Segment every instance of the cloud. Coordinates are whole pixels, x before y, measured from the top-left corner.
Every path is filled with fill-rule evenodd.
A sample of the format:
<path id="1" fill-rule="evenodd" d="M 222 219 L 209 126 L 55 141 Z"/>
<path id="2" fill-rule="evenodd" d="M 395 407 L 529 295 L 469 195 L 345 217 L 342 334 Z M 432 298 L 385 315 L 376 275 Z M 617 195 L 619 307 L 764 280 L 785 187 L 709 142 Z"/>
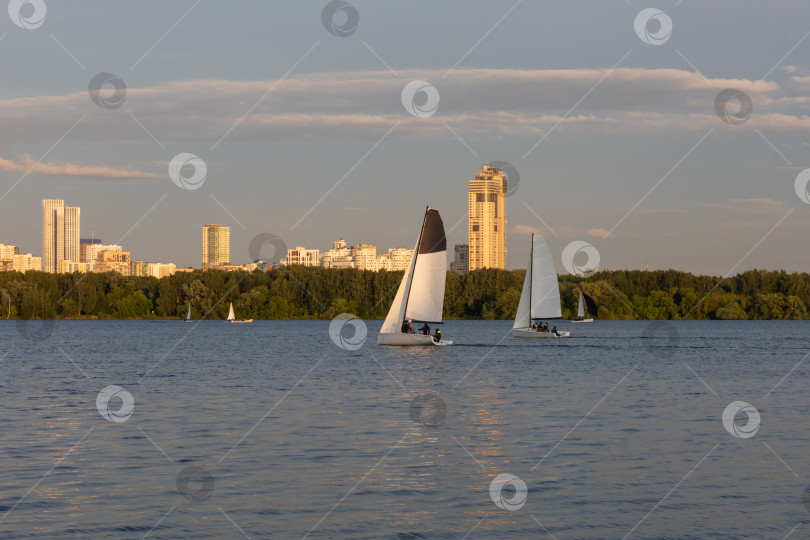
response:
<path id="1" fill-rule="evenodd" d="M 104 166 L 97 166 L 54 161 L 37 163 L 30 154 L 25 154 L 16 161 L 0 158 L 0 170 L 25 173 L 35 173 L 58 176 L 83 177 L 106 179 L 151 179 L 164 178 L 164 176 L 153 173 L 133 169 Z"/>
<path id="2" fill-rule="evenodd" d="M 591 228 L 586 231 L 587 235 L 595 237 L 602 238 L 613 236 L 607 229 L 601 228 Z"/>
<path id="3" fill-rule="evenodd" d="M 521 235 L 539 234 L 541 233 L 539 229 L 526 225 L 518 225 L 513 228 L 513 233 Z"/>
<path id="4" fill-rule="evenodd" d="M 771 198 L 731 198 L 719 203 L 704 203 L 703 206 L 716 209 L 722 209 L 730 211 L 750 214 L 783 213 L 787 211 L 787 207 L 783 202 L 775 200 Z"/>
<path id="5" fill-rule="evenodd" d="M 722 126 L 714 112 L 714 100 L 721 90 L 732 87 L 751 95 L 756 112 L 747 123 L 749 127 L 771 131 L 792 130 L 803 133 L 810 129 L 810 96 L 789 94 L 775 82 L 740 79 L 704 79 L 700 74 L 674 69 L 619 68 L 612 71 L 603 69 L 533 70 L 501 69 L 457 69 L 445 78 L 440 70 L 400 70 L 396 79 L 387 71 L 328 72 L 294 76 L 281 81 L 233 81 L 213 79 L 168 82 L 145 88 L 129 87 L 124 105 L 114 111 L 103 111 L 94 106 L 84 90 L 67 95 L 0 99 L 0 116 L 5 121 L 0 143 L 51 142 L 54 133 L 63 133 L 80 116 L 89 113 L 70 135 L 74 139 L 107 141 L 152 140 L 134 117 L 159 141 L 195 141 L 210 146 L 231 129 L 225 141 L 323 138 L 328 139 L 378 139 L 396 124 L 390 138 L 448 137 L 448 124 L 466 140 L 518 137 L 539 139 L 555 126 L 555 131 L 577 130 L 608 133 L 703 131 Z M 435 117 L 419 118 L 408 115 L 400 100 L 405 82 L 418 78 L 435 84 L 441 97 Z M 589 93 L 588 97 L 567 117 L 573 97 Z M 806 84 L 802 77 L 793 77 L 793 86 Z"/>
<path id="6" fill-rule="evenodd" d="M 688 213 L 688 210 L 682 209 L 655 208 L 649 208 L 647 209 L 641 209 L 636 211 L 637 214 L 648 215 L 678 214 L 683 214 Z"/>

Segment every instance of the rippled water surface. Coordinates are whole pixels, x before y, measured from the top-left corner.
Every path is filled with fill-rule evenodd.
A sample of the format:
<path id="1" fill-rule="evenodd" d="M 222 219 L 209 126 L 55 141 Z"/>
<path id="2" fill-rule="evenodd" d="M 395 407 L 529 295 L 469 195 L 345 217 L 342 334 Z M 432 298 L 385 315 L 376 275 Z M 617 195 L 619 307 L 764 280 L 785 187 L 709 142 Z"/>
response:
<path id="1" fill-rule="evenodd" d="M 163 321 L 58 321 L 46 339 L 25 339 L 14 321 L 1 322 L 4 339 L 0 369 L 0 538 L 299 538 L 609 538 L 810 538 L 810 512 L 802 500 L 810 479 L 810 397 L 808 389 L 810 322 L 712 322 L 559 324 L 574 337 L 537 343 L 509 338 L 510 322 L 448 321 L 442 333 L 457 340 L 453 347 L 383 348 L 375 344 L 380 321 L 368 321 L 368 340 L 356 351 L 341 349 L 330 338 L 328 321 L 259 321 L 244 325 Z M 499 508 L 490 496 L 490 481 L 504 473 L 517 476 L 528 487 L 523 506 L 514 512 Z M 723 410 L 733 401 L 746 402 L 759 412 L 761 422 L 753 437 L 735 437 L 723 426 Z M 97 395 L 106 386 L 118 385 L 135 399 L 131 416 L 108 421 L 97 411 Z M 424 394 L 437 395 L 447 407 L 433 399 L 421 418 L 410 412 L 411 401 Z M 496 500 L 523 499 L 513 483 Z M 120 394 L 109 402 L 113 413 L 121 406 Z M 744 429 L 747 416 L 740 412 L 736 425 Z"/>

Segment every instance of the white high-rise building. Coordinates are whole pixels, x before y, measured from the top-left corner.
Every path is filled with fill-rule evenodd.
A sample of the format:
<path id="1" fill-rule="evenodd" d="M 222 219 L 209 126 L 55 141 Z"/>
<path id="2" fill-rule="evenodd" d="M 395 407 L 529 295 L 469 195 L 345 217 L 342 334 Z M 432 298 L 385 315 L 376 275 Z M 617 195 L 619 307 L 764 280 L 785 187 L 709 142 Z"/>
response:
<path id="1" fill-rule="evenodd" d="M 79 243 L 80 219 L 80 207 L 66 207 L 63 200 L 45 199 L 42 203 L 43 216 L 42 221 L 42 271 L 54 273 L 58 271 L 59 262 L 65 260 L 78 262 L 80 258 Z"/>
<path id="2" fill-rule="evenodd" d="M 230 227 L 223 226 L 218 224 L 207 224 L 202 227 L 202 269 L 207 270 L 212 267 L 230 264 Z"/>

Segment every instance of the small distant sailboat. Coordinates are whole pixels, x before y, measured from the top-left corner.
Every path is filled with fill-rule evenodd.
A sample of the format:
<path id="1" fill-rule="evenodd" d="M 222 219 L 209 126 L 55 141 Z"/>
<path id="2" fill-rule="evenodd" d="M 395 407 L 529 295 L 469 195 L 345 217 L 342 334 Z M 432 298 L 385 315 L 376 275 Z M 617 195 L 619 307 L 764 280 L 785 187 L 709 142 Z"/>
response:
<path id="1" fill-rule="evenodd" d="M 579 302 L 578 304 L 577 317 L 571 321 L 573 322 L 580 323 L 592 323 L 594 319 L 591 317 L 585 317 L 588 315 L 594 315 L 598 313 L 598 309 L 595 300 L 580 290 Z"/>
<path id="2" fill-rule="evenodd" d="M 186 319 L 185 317 L 185 322 L 193 322 L 191 318 L 191 306 L 189 302 L 188 307 L 188 309 Z"/>
<path id="3" fill-rule="evenodd" d="M 387 316 L 380 331 L 377 342 L 381 345 L 395 345 L 404 346 L 435 345 L 439 346 L 452 345 L 453 341 L 419 333 L 406 333 L 405 328 L 417 323 L 441 324 L 447 267 L 446 256 L 446 241 L 443 223 L 438 210 L 427 208 L 411 262 L 403 277 Z"/>
<path id="4" fill-rule="evenodd" d="M 237 319 L 236 320 L 232 301 L 230 304 L 229 314 L 226 320 L 230 323 L 249 323 L 253 322 L 253 319 Z"/>
<path id="5" fill-rule="evenodd" d="M 566 331 L 550 332 L 539 331 L 532 328 L 533 321 L 561 318 L 561 310 L 558 280 L 551 252 L 545 240 L 539 235 L 533 235 L 530 257 L 522 292 L 513 328 L 513 336 L 517 337 L 538 339 L 564 337 L 569 337 L 570 333 Z"/>

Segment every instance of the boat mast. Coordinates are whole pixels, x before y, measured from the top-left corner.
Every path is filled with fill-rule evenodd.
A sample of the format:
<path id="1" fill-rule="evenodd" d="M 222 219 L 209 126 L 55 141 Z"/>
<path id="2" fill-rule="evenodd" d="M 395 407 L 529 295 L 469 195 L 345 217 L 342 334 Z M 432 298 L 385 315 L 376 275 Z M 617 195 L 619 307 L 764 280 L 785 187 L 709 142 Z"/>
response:
<path id="1" fill-rule="evenodd" d="M 414 255 L 413 272 L 410 276 L 410 279 L 405 282 L 407 286 L 405 291 L 404 300 L 403 319 L 400 323 L 400 330 L 405 318 L 406 318 L 408 301 L 411 287 L 416 266 L 416 259 L 420 250 L 427 215 L 430 208 L 431 207 L 427 206 L 423 220 L 423 226 L 422 226 Z"/>
<path id="2" fill-rule="evenodd" d="M 533 310 L 532 297 L 533 275 L 533 256 L 534 236 L 533 232 L 531 236 L 530 259 L 530 263 L 527 271 L 529 272 L 529 294 L 530 328 L 531 326 L 531 322 L 533 319 L 532 314 Z"/>

